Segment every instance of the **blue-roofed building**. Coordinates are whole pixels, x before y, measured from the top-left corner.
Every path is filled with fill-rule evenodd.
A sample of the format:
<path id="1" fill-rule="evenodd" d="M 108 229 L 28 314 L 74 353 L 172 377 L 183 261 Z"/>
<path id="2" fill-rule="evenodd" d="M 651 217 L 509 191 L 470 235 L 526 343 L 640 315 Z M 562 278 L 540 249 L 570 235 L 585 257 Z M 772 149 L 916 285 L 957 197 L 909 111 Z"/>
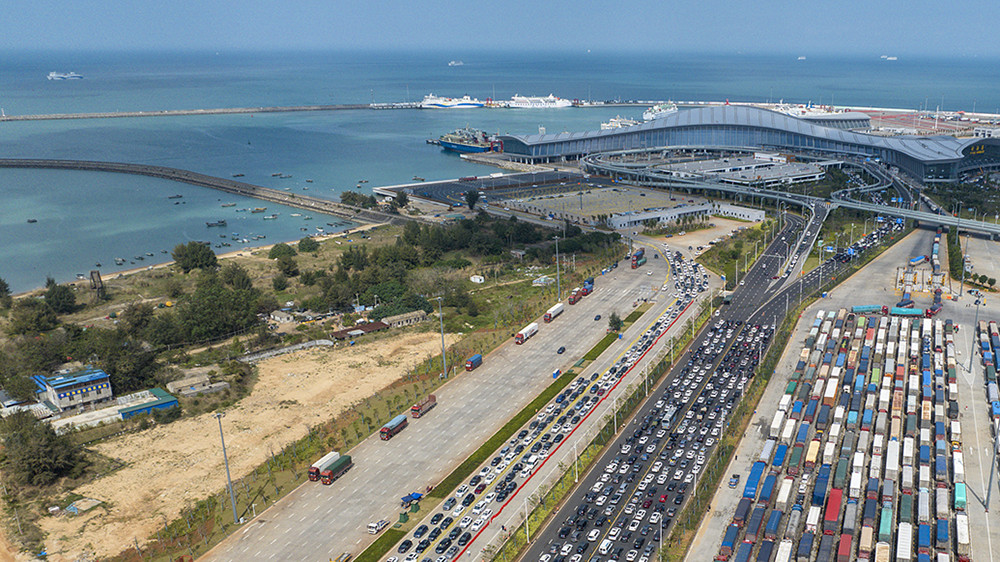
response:
<path id="1" fill-rule="evenodd" d="M 606 130 L 569 133 L 517 135 L 500 135 L 505 156 L 512 161 L 532 164 L 576 160 L 591 154 L 627 150 L 663 148 L 712 148 L 730 150 L 768 150 L 782 152 L 814 152 L 824 154 L 880 159 L 901 169 L 923 183 L 955 182 L 963 171 L 1000 169 L 1000 138 L 958 138 L 951 136 L 906 136 L 886 137 L 841 129 L 854 123 L 816 122 L 756 107 L 727 105 L 683 109 L 669 116 L 632 126 Z"/>
<path id="2" fill-rule="evenodd" d="M 96 407 L 100 404 L 114 400 L 109 376 L 102 370 L 91 367 L 87 367 L 80 371 L 50 376 L 36 375 L 32 378 L 38 388 L 36 392 L 39 402 L 49 402 L 63 412 L 78 410 Z"/>

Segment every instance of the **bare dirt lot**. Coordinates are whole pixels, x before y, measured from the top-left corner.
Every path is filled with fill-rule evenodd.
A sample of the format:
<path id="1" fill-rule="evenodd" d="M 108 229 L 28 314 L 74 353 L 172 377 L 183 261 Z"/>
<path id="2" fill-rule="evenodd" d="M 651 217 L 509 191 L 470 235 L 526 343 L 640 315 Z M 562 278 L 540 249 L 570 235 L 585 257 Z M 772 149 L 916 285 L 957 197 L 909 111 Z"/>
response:
<path id="1" fill-rule="evenodd" d="M 43 518 L 42 527 L 48 534 L 49 561 L 77 560 L 86 550 L 93 558 L 114 555 L 130 545 L 134 537 L 141 541 L 178 516 L 182 508 L 225 488 L 225 474 L 219 441 L 218 424 L 209 413 L 106 442 L 94 447 L 99 453 L 121 460 L 126 467 L 75 490 L 78 494 L 105 502 L 84 516 Z M 437 332 L 409 334 L 350 347 L 312 349 L 270 359 L 258 365 L 259 377 L 251 395 L 226 412 L 223 424 L 230 467 L 235 480 L 263 462 L 271 451 L 280 451 L 284 445 L 305 435 L 310 427 L 326 421 L 351 406 L 391 384 L 423 360 L 441 350 Z"/>

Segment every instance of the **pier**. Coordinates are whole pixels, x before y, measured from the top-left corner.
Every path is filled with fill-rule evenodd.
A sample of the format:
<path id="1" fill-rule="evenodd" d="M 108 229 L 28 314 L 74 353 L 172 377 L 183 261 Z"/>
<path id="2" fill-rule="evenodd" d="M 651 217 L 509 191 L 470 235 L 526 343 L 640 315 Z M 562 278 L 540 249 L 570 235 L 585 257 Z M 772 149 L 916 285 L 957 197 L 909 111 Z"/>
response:
<path id="1" fill-rule="evenodd" d="M 120 173 L 140 175 L 176 181 L 202 187 L 206 187 L 232 194 L 245 196 L 338 217 L 358 222 L 402 224 L 409 220 L 419 220 L 419 218 L 408 217 L 371 210 L 357 208 L 321 198 L 300 195 L 237 181 L 169 167 L 137 164 L 89 161 L 33 159 L 0 159 L 0 168 L 20 168 L 53 169 Z"/>

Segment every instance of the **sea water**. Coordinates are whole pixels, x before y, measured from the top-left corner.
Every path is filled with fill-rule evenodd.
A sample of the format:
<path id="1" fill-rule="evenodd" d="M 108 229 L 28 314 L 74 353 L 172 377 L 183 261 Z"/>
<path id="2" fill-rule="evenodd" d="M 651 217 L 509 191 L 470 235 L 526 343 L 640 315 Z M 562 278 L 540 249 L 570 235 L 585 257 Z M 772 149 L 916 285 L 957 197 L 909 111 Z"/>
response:
<path id="1" fill-rule="evenodd" d="M 989 86 L 1000 81 L 1000 65 L 981 59 L 885 61 L 876 56 L 852 59 L 732 55 L 463 53 L 463 66 L 448 67 L 449 53 L 20 53 L 0 60 L 0 106 L 7 115 L 243 107 L 418 101 L 426 94 L 505 99 L 517 94 L 600 100 L 756 101 L 918 108 L 992 112 L 1000 105 L 1000 94 Z M 164 165 L 221 177 L 243 174 L 239 179 L 255 185 L 337 200 L 346 189 L 370 195 L 374 186 L 413 183 L 415 175 L 430 180 L 489 173 L 497 169 L 467 162 L 425 141 L 466 125 L 495 133 L 528 134 L 594 130 L 614 115 L 640 119 L 643 107 L 600 107 L 544 110 L 367 110 L 11 122 L 0 123 L 0 157 L 74 159 Z M 1 169 L 0 274 L 16 292 L 41 286 L 48 274 L 63 282 L 102 263 L 101 272 L 115 272 L 114 256 L 128 259 L 122 268 L 153 264 L 170 258 L 160 251 L 190 240 L 214 240 L 220 233 L 265 234 L 267 242 L 296 240 L 337 219 L 318 215 L 306 223 L 289 216 L 297 210 L 165 180 L 120 174 L 69 171 Z M 277 221 L 262 221 L 262 215 L 242 216 L 235 209 L 257 206 L 282 214 Z M 49 81 L 44 77 L 51 71 L 80 72 L 84 80 Z M 225 229 L 206 228 L 205 221 L 229 220 Z M 145 257 L 142 263 L 129 264 L 137 254 Z"/>

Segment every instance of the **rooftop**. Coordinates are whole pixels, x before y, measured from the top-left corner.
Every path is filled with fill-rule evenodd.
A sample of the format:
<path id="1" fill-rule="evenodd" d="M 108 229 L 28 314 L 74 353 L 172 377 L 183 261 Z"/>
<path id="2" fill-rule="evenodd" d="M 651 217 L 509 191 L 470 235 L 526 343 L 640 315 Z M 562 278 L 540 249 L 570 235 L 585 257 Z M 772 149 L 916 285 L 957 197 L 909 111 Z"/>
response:
<path id="1" fill-rule="evenodd" d="M 79 371 L 65 375 L 59 375 L 52 377 L 47 377 L 39 375 L 35 377 L 36 384 L 44 388 L 43 384 L 49 386 L 57 390 L 73 386 L 99 381 L 109 377 L 103 370 L 89 367 Z"/>

